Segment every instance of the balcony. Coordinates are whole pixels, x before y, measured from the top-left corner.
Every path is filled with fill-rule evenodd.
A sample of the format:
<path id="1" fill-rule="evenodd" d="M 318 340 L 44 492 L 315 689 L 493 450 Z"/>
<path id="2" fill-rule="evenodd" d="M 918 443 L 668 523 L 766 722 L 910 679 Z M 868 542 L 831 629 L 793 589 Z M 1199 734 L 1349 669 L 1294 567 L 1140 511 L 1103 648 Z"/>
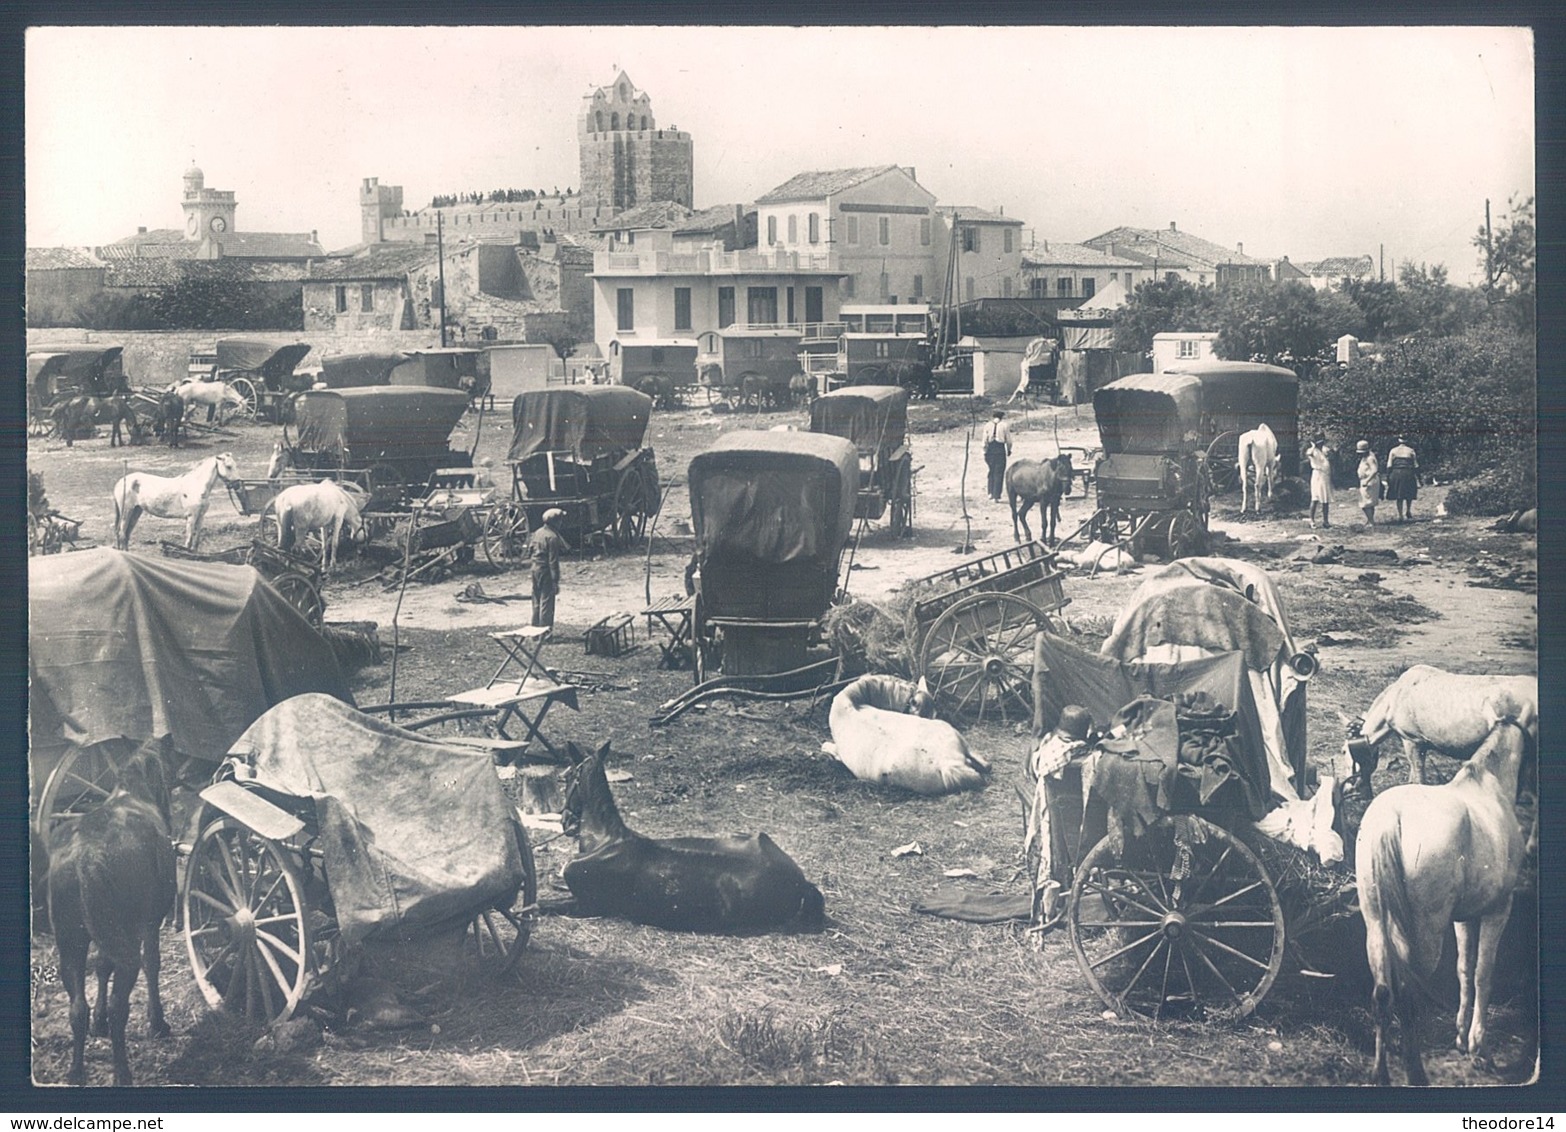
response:
<path id="1" fill-rule="evenodd" d="M 730 252 L 716 251 L 712 252 L 712 271 L 728 273 L 764 273 L 809 271 L 834 272 L 839 270 L 836 255 L 830 251 L 812 252 L 789 251 L 783 248 L 768 249 L 749 249 Z"/>
<path id="2" fill-rule="evenodd" d="M 645 252 L 623 251 L 606 252 L 600 251 L 594 253 L 594 275 L 635 275 L 650 276 L 674 274 L 709 274 L 709 252 L 678 252 L 656 251 Z"/>
<path id="3" fill-rule="evenodd" d="M 748 249 L 729 252 L 715 246 L 698 252 L 638 251 L 599 251 L 594 254 L 594 274 L 600 276 L 628 276 L 739 274 L 769 274 L 810 272 L 833 273 L 841 271 L 835 253 L 827 251 L 815 252 L 791 251 L 779 248 L 766 250 Z"/>

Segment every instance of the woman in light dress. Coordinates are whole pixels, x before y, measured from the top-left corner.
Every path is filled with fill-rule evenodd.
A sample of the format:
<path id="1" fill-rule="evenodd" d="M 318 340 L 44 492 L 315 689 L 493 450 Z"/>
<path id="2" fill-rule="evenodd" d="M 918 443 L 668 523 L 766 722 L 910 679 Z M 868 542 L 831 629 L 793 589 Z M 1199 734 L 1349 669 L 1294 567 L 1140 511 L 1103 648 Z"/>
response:
<path id="1" fill-rule="evenodd" d="M 1358 474 L 1360 505 L 1366 519 L 1366 526 L 1371 527 L 1375 526 L 1374 516 L 1375 508 L 1381 497 L 1381 472 L 1380 465 L 1366 440 L 1359 440 L 1356 445 L 1356 450 L 1361 459 L 1358 468 Z"/>

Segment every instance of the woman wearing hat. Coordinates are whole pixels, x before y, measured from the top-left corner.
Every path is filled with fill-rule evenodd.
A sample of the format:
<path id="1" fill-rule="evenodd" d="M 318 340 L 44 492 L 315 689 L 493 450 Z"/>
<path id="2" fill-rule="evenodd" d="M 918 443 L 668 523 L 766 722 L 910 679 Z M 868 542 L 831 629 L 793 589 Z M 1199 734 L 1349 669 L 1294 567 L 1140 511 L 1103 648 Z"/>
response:
<path id="1" fill-rule="evenodd" d="M 1387 475 L 1387 498 L 1395 502 L 1399 522 L 1410 520 L 1412 516 L 1412 502 L 1417 498 L 1418 480 L 1418 465 L 1415 450 L 1408 445 L 1404 436 L 1399 435 L 1395 446 L 1390 450 Z"/>
<path id="2" fill-rule="evenodd" d="M 1356 445 L 1356 450 L 1360 457 L 1358 473 L 1360 505 L 1366 519 L 1366 526 L 1374 526 L 1374 513 L 1381 496 L 1381 471 L 1379 463 L 1366 440 L 1359 440 Z"/>
<path id="3" fill-rule="evenodd" d="M 1331 461 L 1325 437 L 1318 433 L 1312 440 L 1305 453 L 1307 462 L 1311 468 L 1310 491 L 1310 527 L 1315 528 L 1317 507 L 1320 506 L 1323 528 L 1330 528 L 1331 474 Z"/>
<path id="4" fill-rule="evenodd" d="M 532 604 L 533 610 L 532 624 L 536 627 L 551 628 L 554 620 L 555 602 L 560 582 L 559 555 L 568 546 L 556 528 L 565 517 L 565 512 L 558 508 L 550 508 L 543 513 L 541 526 L 530 535 Z"/>

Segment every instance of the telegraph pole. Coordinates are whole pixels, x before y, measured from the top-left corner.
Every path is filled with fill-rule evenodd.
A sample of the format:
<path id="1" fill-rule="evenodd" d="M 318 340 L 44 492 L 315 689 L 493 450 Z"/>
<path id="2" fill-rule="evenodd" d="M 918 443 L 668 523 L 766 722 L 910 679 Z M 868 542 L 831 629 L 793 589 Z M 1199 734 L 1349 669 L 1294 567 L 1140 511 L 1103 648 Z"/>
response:
<path id="1" fill-rule="evenodd" d="M 1493 253 L 1490 202 L 1488 197 L 1485 201 L 1485 214 L 1486 218 L 1485 231 L 1486 266 L 1486 284 L 1487 298 L 1494 289 Z"/>
<path id="2" fill-rule="evenodd" d="M 443 349 L 447 347 L 446 303 L 444 269 L 443 232 L 443 213 L 437 210 L 437 224 L 438 272 L 440 295 L 440 345 Z"/>

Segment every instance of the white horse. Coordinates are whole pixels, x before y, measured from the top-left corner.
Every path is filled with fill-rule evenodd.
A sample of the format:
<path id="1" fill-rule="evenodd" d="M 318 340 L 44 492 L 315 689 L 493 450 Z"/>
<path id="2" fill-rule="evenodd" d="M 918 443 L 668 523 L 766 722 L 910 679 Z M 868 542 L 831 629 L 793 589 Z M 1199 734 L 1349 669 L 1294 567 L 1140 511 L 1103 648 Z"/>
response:
<path id="1" fill-rule="evenodd" d="M 239 478 L 239 470 L 232 454 L 225 452 L 200 461 L 183 474 L 172 478 L 137 472 L 123 477 L 115 484 L 112 494 L 115 512 L 116 544 L 121 550 L 128 549 L 132 532 L 143 511 L 160 519 L 186 519 L 186 549 L 196 549 L 212 490 L 218 480 L 231 481 Z"/>
<path id="2" fill-rule="evenodd" d="M 1501 689 L 1485 703 L 1490 735 L 1451 781 L 1441 786 L 1402 784 L 1377 796 L 1365 813 L 1356 842 L 1356 883 L 1367 934 L 1367 957 L 1375 981 L 1372 1002 L 1376 1033 L 1375 1082 L 1389 1085 L 1388 1050 L 1393 1013 L 1401 1024 L 1403 1066 L 1410 1085 L 1428 1085 L 1419 1045 L 1420 1006 L 1439 965 L 1447 923 L 1455 926 L 1460 991 L 1456 1046 L 1480 1064 L 1485 1056 L 1485 1025 L 1495 958 L 1510 911 L 1524 853 L 1524 838 L 1514 808 L 1521 763 L 1528 744 L 1529 708 Z"/>
<path id="3" fill-rule="evenodd" d="M 1368 797 L 1369 777 L 1375 766 L 1374 748 L 1390 735 L 1396 735 L 1402 742 L 1409 770 L 1408 783 L 1423 783 L 1427 750 L 1434 749 L 1455 758 L 1468 758 L 1489 736 L 1492 724 L 1485 711 L 1494 693 L 1503 691 L 1510 695 L 1532 721 L 1527 725 L 1531 739 L 1537 743 L 1538 677 L 1455 674 L 1424 664 L 1412 666 L 1376 697 L 1360 726 L 1361 737 L 1372 749 L 1361 771 Z"/>
<path id="4" fill-rule="evenodd" d="M 183 381 L 173 386 L 173 392 L 182 399 L 187 415 L 195 406 L 205 406 L 215 409 L 218 423 L 224 423 L 237 411 L 243 411 L 246 403 L 241 395 L 223 382 L 209 382 Z"/>
<path id="5" fill-rule="evenodd" d="M 323 570 L 329 573 L 335 564 L 337 547 L 345 531 L 352 542 L 361 543 L 368 537 L 358 504 L 352 495 L 336 482 L 325 480 L 312 484 L 300 484 L 285 489 L 276 496 L 273 505 L 278 525 L 280 549 L 289 550 L 298 539 L 319 531 L 322 543 L 321 560 Z"/>
<path id="6" fill-rule="evenodd" d="M 1265 487 L 1266 497 L 1271 501 L 1280 471 L 1280 459 L 1275 435 L 1266 423 L 1261 423 L 1256 428 L 1239 436 L 1237 466 L 1242 489 L 1242 515 L 1247 508 L 1247 498 L 1254 500 L 1256 512 L 1260 512 L 1261 496 Z M 1254 496 L 1249 493 L 1252 474 L 1255 482 Z"/>
<path id="7" fill-rule="evenodd" d="M 281 442 L 276 442 L 273 447 L 266 473 L 266 478 L 270 481 L 278 480 L 287 464 L 287 459 L 285 447 Z"/>

